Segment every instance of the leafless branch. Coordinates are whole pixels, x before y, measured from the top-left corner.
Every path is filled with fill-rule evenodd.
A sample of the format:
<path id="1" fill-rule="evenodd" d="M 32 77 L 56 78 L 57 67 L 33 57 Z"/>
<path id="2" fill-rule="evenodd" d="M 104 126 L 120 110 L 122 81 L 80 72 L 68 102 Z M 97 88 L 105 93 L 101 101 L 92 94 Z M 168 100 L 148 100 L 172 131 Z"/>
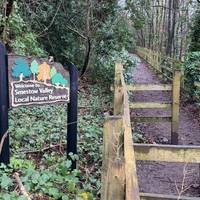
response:
<path id="1" fill-rule="evenodd" d="M 81 37 L 86 40 L 87 40 L 87 37 L 85 36 L 77 30 L 73 28 L 66 24 L 66 27 Z"/>
<path id="2" fill-rule="evenodd" d="M 3 136 L 0 143 L 0 156 L 2 151 L 2 150 L 4 143 L 4 142 L 8 135 L 8 131 L 6 131 Z"/>
<path id="3" fill-rule="evenodd" d="M 21 181 L 19 176 L 19 172 L 18 174 L 17 172 L 13 174 L 13 179 L 14 177 L 17 184 L 19 187 L 20 193 L 28 198 L 27 199 L 27 200 L 31 200 L 30 196 L 29 195 Z"/>
<path id="4" fill-rule="evenodd" d="M 183 177 L 180 189 L 179 188 L 176 181 L 175 182 L 176 189 L 178 194 L 178 196 L 177 200 L 180 200 L 182 196 L 187 190 L 191 188 L 192 184 L 188 185 L 186 185 L 186 183 L 187 175 L 191 174 L 194 170 L 187 170 L 188 163 L 187 162 L 184 166 L 183 171 Z"/>
<path id="5" fill-rule="evenodd" d="M 62 4 L 62 0 L 61 0 L 59 4 L 55 14 L 52 19 L 52 20 L 48 26 L 48 27 L 45 28 L 42 32 L 38 34 L 38 38 L 39 37 L 43 36 L 44 33 L 48 31 L 53 24 L 55 20 L 59 10 Z"/>

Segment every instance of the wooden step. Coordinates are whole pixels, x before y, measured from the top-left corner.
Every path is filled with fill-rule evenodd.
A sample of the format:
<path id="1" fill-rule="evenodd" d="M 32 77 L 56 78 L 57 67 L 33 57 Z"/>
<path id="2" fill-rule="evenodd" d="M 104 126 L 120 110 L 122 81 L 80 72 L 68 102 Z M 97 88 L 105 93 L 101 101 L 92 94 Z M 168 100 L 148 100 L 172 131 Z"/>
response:
<path id="1" fill-rule="evenodd" d="M 166 122 L 170 122 L 172 121 L 172 117 L 151 117 L 137 116 L 133 116 L 135 117 L 131 117 L 131 121 L 133 122 L 140 123 L 145 123 L 143 122 L 150 123 L 155 123 Z"/>
<path id="2" fill-rule="evenodd" d="M 171 103 L 159 102 L 133 102 L 135 103 L 130 103 L 130 108 L 133 109 L 142 109 L 147 108 L 152 109 L 161 108 L 170 109 L 171 107 Z"/>
<path id="3" fill-rule="evenodd" d="M 150 144 L 140 144 L 134 143 L 134 148 L 136 160 L 154 161 L 173 162 L 192 163 L 200 163 L 200 146 L 177 145 L 170 145 Z"/>
<path id="4" fill-rule="evenodd" d="M 127 85 L 127 90 L 130 91 L 171 91 L 172 89 L 172 85 L 168 84 L 136 84 L 132 85 Z"/>
<path id="5" fill-rule="evenodd" d="M 172 195 L 155 194 L 149 193 L 140 193 L 140 200 L 177 200 L 178 198 L 178 196 Z M 180 200 L 200 200 L 200 197 L 187 197 L 181 196 Z"/>

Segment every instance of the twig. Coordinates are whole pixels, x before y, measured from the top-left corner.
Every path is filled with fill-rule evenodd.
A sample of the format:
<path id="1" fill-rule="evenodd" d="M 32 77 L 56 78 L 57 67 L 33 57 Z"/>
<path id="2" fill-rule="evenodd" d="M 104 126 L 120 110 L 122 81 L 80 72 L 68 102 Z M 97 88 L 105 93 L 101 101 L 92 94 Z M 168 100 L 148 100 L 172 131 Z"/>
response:
<path id="1" fill-rule="evenodd" d="M 178 193 L 178 197 L 177 200 L 180 200 L 183 193 L 184 193 L 191 188 L 192 184 L 187 186 L 185 185 L 186 183 L 185 184 L 187 176 L 188 175 L 190 174 L 194 171 L 192 170 L 187 170 L 188 163 L 187 162 L 184 166 L 183 173 L 183 177 L 181 185 L 181 187 L 179 190 L 176 180 L 175 183 L 176 189 Z"/>
<path id="2" fill-rule="evenodd" d="M 50 29 L 54 22 L 57 16 L 59 10 L 62 4 L 62 0 L 61 0 L 59 5 L 58 6 L 55 14 L 52 19 L 52 20 L 48 26 L 48 27 L 45 28 L 42 32 L 38 34 L 38 37 L 45 36 L 43 34 Z"/>
<path id="3" fill-rule="evenodd" d="M 25 188 L 20 179 L 19 175 L 20 174 L 16 172 L 16 173 L 13 174 L 14 179 L 15 178 L 17 185 L 18 183 L 19 189 L 21 194 L 27 197 L 28 200 L 32 200 L 31 199 Z"/>
<path id="4" fill-rule="evenodd" d="M 59 144 L 51 145 L 48 147 L 46 147 L 42 149 L 39 150 L 27 151 L 23 153 L 28 154 L 40 153 L 44 152 L 57 147 L 61 147 L 67 144 L 65 143 L 61 143 Z"/>
<path id="5" fill-rule="evenodd" d="M 0 145 L 0 156 L 1 154 L 4 143 L 5 140 L 8 135 L 8 129 L 4 134 L 1 140 Z"/>
<path id="6" fill-rule="evenodd" d="M 86 40 L 88 38 L 85 36 L 77 30 L 73 28 L 66 24 L 65 25 L 68 29 L 72 31 L 82 38 Z"/>

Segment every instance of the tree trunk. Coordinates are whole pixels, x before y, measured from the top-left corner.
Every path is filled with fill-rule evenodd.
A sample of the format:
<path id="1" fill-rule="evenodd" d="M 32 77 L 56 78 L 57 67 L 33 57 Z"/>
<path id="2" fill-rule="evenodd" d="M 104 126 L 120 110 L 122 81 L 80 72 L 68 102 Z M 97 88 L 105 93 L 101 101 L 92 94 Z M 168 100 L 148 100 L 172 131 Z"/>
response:
<path id="1" fill-rule="evenodd" d="M 171 23 L 172 9 L 172 0 L 169 0 L 168 5 L 168 38 L 167 43 L 166 54 L 169 55 L 170 55 L 171 50 L 172 46 L 172 41 L 171 43 L 172 39 L 172 37 L 171 33 L 172 35 L 171 27 Z"/>
<path id="2" fill-rule="evenodd" d="M 4 41 L 4 36 L 3 36 L 5 31 L 6 25 L 8 21 L 8 19 L 12 11 L 14 0 L 7 0 L 4 5 L 4 9 L 3 18 L 7 18 L 6 19 L 5 23 L 2 24 L 0 28 L 0 37 L 2 37 Z"/>
<path id="3" fill-rule="evenodd" d="M 83 76 L 87 69 L 89 65 L 91 56 L 91 43 L 90 36 L 91 38 L 90 22 L 92 14 L 92 2 L 91 0 L 87 0 L 87 12 L 86 27 L 86 31 L 87 39 L 86 44 L 85 59 L 84 64 L 82 68 L 81 76 Z"/>
<path id="4" fill-rule="evenodd" d="M 21 73 L 19 77 L 20 78 L 20 82 L 23 81 L 23 74 Z"/>

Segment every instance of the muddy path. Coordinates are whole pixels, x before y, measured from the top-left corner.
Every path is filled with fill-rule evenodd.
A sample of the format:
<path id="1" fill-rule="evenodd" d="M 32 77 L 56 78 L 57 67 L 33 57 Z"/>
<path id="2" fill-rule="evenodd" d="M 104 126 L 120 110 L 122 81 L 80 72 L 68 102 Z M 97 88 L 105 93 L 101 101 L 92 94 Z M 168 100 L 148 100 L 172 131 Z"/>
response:
<path id="1" fill-rule="evenodd" d="M 150 193 L 169 194 L 173 194 L 177 195 L 183 183 L 185 189 L 184 196 L 189 196 L 200 197 L 200 165 L 194 164 L 171 163 L 161 162 L 149 162 L 137 161 L 137 169 L 139 180 L 140 191 Z M 182 98 L 180 112 L 179 144 L 190 145 L 200 145 L 200 113 L 197 108 L 193 104 L 185 103 L 183 96 Z M 168 122 L 164 123 L 142 123 L 134 124 L 134 132 L 142 134 L 144 138 L 147 138 L 147 140 L 155 143 L 166 144 L 170 144 L 171 123 Z M 143 61 L 137 62 L 137 66 L 134 70 L 133 74 L 133 78 L 135 83 L 163 83 L 158 77 L 156 73 Z M 171 102 L 171 92 L 161 91 L 143 91 L 141 92 L 136 92 L 130 95 L 131 101 L 150 102 L 158 101 Z M 162 109 L 158 109 L 154 110 L 150 109 L 140 109 L 131 111 L 131 116 L 171 116 L 171 110 Z M 186 170 L 186 175 L 184 179 L 184 167 Z"/>

